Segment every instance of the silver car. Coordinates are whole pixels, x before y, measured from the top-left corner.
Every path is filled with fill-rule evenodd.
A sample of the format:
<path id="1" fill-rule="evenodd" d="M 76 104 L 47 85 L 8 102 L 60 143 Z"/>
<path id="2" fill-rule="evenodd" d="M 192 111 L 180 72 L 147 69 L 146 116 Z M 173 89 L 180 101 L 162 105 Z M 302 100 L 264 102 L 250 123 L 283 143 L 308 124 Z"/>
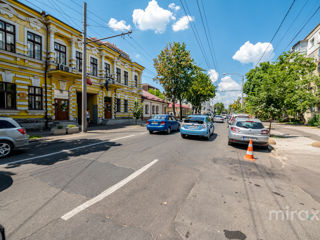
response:
<path id="1" fill-rule="evenodd" d="M 228 144 L 232 146 L 233 143 L 248 144 L 249 140 L 252 139 L 254 145 L 268 146 L 269 134 L 269 130 L 263 126 L 262 122 L 258 119 L 238 118 L 229 126 L 228 131 Z"/>
<path id="2" fill-rule="evenodd" d="M 217 122 L 224 123 L 224 119 L 223 116 L 219 115 L 216 115 L 213 120 L 215 122 Z"/>
<path id="3" fill-rule="evenodd" d="M 8 156 L 12 151 L 13 149 L 18 148 L 24 147 L 28 145 L 28 136 L 25 129 L 20 126 L 14 119 L 5 117 L 0 117 L 0 158 Z"/>

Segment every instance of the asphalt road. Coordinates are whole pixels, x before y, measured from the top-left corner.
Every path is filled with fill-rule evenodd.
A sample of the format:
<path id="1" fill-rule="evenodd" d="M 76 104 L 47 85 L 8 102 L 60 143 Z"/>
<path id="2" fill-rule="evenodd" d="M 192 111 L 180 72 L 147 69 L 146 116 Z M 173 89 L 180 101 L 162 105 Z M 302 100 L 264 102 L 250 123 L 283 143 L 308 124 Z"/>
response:
<path id="1" fill-rule="evenodd" d="M 210 141 L 197 138 L 182 139 L 179 133 L 150 135 L 144 128 L 136 127 L 105 131 L 94 131 L 86 135 L 81 135 L 49 141 L 33 143 L 27 150 L 16 152 L 12 157 L 0 160 L 0 223 L 5 226 L 8 239 L 52 240 L 79 239 L 135 240 L 152 239 L 201 239 L 319 239 L 320 204 L 290 180 L 294 177 L 268 150 L 254 148 L 256 162 L 243 160 L 247 147 L 227 146 L 227 130 L 226 125 L 215 123 L 215 132 Z"/>

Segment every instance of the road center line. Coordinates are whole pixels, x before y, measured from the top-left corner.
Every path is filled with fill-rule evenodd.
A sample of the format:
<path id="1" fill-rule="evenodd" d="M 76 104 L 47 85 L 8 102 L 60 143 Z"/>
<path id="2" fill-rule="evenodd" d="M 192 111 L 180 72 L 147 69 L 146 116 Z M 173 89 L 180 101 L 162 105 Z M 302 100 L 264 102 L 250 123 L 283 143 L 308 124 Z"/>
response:
<path id="1" fill-rule="evenodd" d="M 60 218 L 66 221 L 68 220 L 77 214 L 93 205 L 98 202 L 102 200 L 128 183 L 140 175 L 153 165 L 158 162 L 158 159 L 156 159 L 151 162 L 133 173 L 124 179 L 107 189 L 95 197 L 80 205 L 64 215 Z"/>
<path id="2" fill-rule="evenodd" d="M 86 145 L 76 147 L 68 149 L 66 149 L 51 153 L 42 155 L 29 158 L 19 160 L 11 162 L 0 164 L 1 165 L 8 165 L 15 164 L 32 160 L 45 157 L 52 156 L 61 153 L 65 153 L 70 154 L 71 152 L 71 151 L 97 145 L 102 144 L 109 142 L 115 141 L 123 139 L 128 138 L 135 136 L 136 135 L 129 135 L 125 136 L 112 139 L 105 141 L 103 141 Z"/>

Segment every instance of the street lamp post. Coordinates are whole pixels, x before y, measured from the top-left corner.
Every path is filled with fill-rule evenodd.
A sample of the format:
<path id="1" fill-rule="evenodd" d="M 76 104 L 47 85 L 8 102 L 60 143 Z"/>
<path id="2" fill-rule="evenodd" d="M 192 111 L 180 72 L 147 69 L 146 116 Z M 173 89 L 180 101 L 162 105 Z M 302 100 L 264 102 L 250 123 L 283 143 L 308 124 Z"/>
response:
<path id="1" fill-rule="evenodd" d="M 243 91 L 244 83 L 244 75 L 239 73 L 223 73 L 223 75 L 233 75 L 240 76 L 241 78 L 241 107 L 243 107 L 244 103 L 244 95 Z"/>

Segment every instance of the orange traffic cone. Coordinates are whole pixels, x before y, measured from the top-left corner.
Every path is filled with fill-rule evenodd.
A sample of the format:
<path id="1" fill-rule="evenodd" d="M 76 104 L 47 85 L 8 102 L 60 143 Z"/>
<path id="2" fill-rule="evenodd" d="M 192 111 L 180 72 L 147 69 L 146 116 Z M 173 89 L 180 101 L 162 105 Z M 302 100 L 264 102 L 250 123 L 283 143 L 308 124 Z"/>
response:
<path id="1" fill-rule="evenodd" d="M 255 161 L 255 159 L 253 155 L 253 148 L 252 139 L 250 139 L 246 155 L 244 157 L 245 160 L 248 160 Z"/>

